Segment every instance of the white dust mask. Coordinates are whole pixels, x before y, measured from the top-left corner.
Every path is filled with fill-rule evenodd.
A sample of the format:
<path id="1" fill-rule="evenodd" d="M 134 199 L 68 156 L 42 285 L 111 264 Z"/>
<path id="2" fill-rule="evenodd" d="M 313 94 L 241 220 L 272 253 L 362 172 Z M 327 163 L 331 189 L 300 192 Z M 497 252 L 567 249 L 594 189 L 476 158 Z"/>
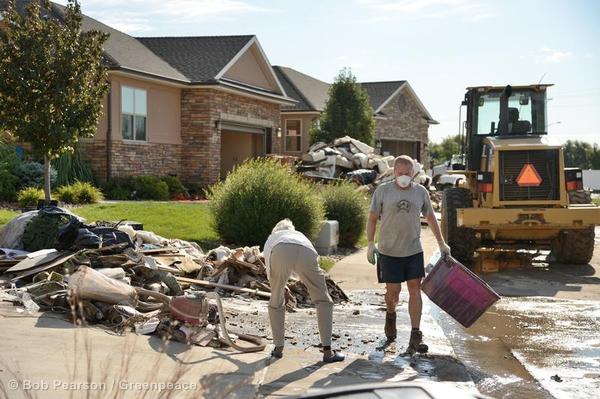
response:
<path id="1" fill-rule="evenodd" d="M 401 187 L 404 188 L 408 187 L 411 182 L 412 178 L 410 176 L 406 175 L 401 175 L 403 176 L 398 176 L 396 179 L 397 184 Z"/>

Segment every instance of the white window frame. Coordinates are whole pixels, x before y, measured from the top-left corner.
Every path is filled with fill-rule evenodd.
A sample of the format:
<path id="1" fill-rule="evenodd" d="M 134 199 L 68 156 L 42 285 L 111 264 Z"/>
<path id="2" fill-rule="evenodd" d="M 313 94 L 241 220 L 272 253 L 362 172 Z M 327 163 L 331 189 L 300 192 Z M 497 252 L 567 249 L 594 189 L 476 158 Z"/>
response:
<path id="1" fill-rule="evenodd" d="M 286 119 L 285 123 L 284 142 L 284 146 L 285 152 L 297 153 L 301 153 L 302 152 L 303 140 L 302 119 Z M 298 121 L 299 123 L 300 148 L 296 151 L 288 150 L 287 146 L 288 130 L 288 122 L 290 122 L 291 121 Z"/>
<path id="2" fill-rule="evenodd" d="M 120 117 L 121 137 L 124 141 L 134 143 L 148 143 L 148 90 L 131 86 L 121 85 L 121 108 Z M 123 111 L 123 92 L 125 89 L 129 89 L 133 91 L 133 113 L 128 113 Z M 146 106 L 146 114 L 136 113 L 135 101 L 136 95 L 135 96 L 136 91 L 144 92 L 145 96 Z M 145 133 L 145 137 L 143 140 L 139 139 L 136 139 L 135 118 L 137 116 L 143 116 L 145 119 L 145 127 L 144 125 Z M 123 115 L 133 116 L 132 133 L 132 138 L 127 138 L 123 137 Z"/>

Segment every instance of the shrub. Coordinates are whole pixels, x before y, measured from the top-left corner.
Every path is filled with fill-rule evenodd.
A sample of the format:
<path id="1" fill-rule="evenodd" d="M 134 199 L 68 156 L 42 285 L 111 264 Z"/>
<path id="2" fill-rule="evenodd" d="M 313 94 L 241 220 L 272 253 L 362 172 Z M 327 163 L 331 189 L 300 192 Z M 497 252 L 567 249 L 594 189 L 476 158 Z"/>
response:
<path id="1" fill-rule="evenodd" d="M 186 189 L 178 177 L 171 176 L 161 177 L 146 175 L 147 176 L 123 177 L 112 178 L 108 183 L 103 186 L 103 191 L 108 199 L 119 200 L 156 200 L 165 201 L 177 195 L 186 194 Z"/>
<path id="2" fill-rule="evenodd" d="M 14 173 L 15 169 L 19 163 L 19 160 L 16 154 L 15 146 L 10 144 L 0 143 L 0 200 L 9 201 L 14 201 L 16 197 L 16 187 L 19 180 L 17 176 Z"/>
<path id="3" fill-rule="evenodd" d="M 73 204 L 78 204 L 77 196 L 75 188 L 71 185 L 66 185 L 58 188 L 55 193 L 56 199 L 64 203 Z"/>
<path id="4" fill-rule="evenodd" d="M 76 194 L 77 198 L 79 204 L 87 204 L 98 203 L 104 199 L 103 195 L 100 189 L 94 186 L 88 182 L 77 182 L 72 185 L 75 189 Z"/>
<path id="5" fill-rule="evenodd" d="M 19 191 L 17 195 L 17 200 L 20 207 L 25 208 L 33 208 L 37 207 L 38 200 L 45 198 L 43 190 L 39 188 L 33 187 L 28 187 Z"/>
<path id="6" fill-rule="evenodd" d="M 44 180 L 44 165 L 37 162 L 27 162 L 17 165 L 14 173 L 17 177 L 19 179 L 18 184 L 19 189 L 28 187 L 43 188 Z M 55 184 L 57 175 L 56 171 L 51 167 L 50 174 L 50 182 L 52 187 Z"/>
<path id="7" fill-rule="evenodd" d="M 88 204 L 100 202 L 103 198 L 102 192 L 91 184 L 87 182 L 77 182 L 71 185 L 61 187 L 57 190 L 56 195 L 59 200 L 66 203 L 75 204 Z"/>
<path id="8" fill-rule="evenodd" d="M 77 182 L 88 182 L 93 183 L 93 172 L 78 146 L 77 146 L 72 154 L 70 153 L 65 153 L 51 163 L 56 170 L 57 174 L 56 184 L 62 186 L 76 183 Z"/>
<path id="9" fill-rule="evenodd" d="M 160 179 L 167 184 L 170 198 L 181 195 L 186 195 L 187 193 L 186 188 L 181 181 L 178 176 L 164 176 L 160 178 Z"/>
<path id="10" fill-rule="evenodd" d="M 367 198 L 362 194 L 355 191 L 355 186 L 350 183 L 345 182 L 340 184 L 325 186 L 320 190 L 322 198 L 324 203 L 326 216 L 328 220 L 337 220 L 339 224 L 339 245 L 342 247 L 353 247 L 358 241 L 366 226 L 368 203 Z"/>
<path id="11" fill-rule="evenodd" d="M 134 192 L 135 190 L 133 182 L 133 178 L 129 177 L 118 177 L 114 178 L 111 178 L 111 180 L 103 186 L 103 191 L 108 199 L 117 200 L 130 200 L 134 199 Z"/>
<path id="12" fill-rule="evenodd" d="M 154 176 L 137 176 L 133 178 L 134 195 L 134 199 L 147 200 L 155 200 L 164 201 L 169 200 L 169 188 L 167 184 L 158 177 Z"/>
<path id="13" fill-rule="evenodd" d="M 284 166 L 273 160 L 255 159 L 238 166 L 225 180 L 215 185 L 207 192 L 207 196 L 211 201 L 209 205 L 213 215 L 214 228 L 223 240 L 243 245 L 262 245 L 277 222 L 285 218 L 290 218 L 298 230 L 312 238 L 317 233 L 324 215 L 322 203 L 313 186 Z"/>

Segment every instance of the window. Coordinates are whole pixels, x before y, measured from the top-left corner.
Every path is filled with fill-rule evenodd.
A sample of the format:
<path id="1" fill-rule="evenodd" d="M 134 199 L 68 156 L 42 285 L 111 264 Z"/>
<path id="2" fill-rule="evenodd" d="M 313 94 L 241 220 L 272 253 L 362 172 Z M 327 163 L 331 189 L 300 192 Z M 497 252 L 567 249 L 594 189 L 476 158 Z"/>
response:
<path id="1" fill-rule="evenodd" d="M 146 141 L 146 137 L 147 99 L 147 94 L 146 90 L 139 89 L 123 86 L 121 93 L 122 117 L 121 126 L 123 139 L 129 140 Z"/>
<path id="2" fill-rule="evenodd" d="M 301 120 L 286 120 L 285 147 L 285 152 L 301 152 Z"/>
<path id="3" fill-rule="evenodd" d="M 483 94 L 476 99 L 476 112 L 477 134 L 481 135 L 524 134 L 545 134 L 547 130 L 545 113 L 546 105 L 546 94 L 529 90 L 515 90 L 508 99 L 507 119 L 504 132 L 500 124 L 500 102 L 501 92 L 492 92 Z"/>

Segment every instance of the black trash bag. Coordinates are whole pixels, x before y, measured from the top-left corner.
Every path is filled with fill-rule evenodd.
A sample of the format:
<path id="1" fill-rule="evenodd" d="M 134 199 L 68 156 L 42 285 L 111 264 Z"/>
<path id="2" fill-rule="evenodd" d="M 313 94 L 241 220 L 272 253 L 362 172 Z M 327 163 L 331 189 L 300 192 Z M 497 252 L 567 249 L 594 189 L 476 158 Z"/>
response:
<path id="1" fill-rule="evenodd" d="M 134 244 L 128 234 L 124 232 L 114 228 L 108 227 L 94 227 L 89 230 L 101 238 L 101 246 L 104 247 L 117 244 L 127 244 L 125 248 L 134 248 Z"/>
<path id="2" fill-rule="evenodd" d="M 78 229 L 76 238 L 73 243 L 71 248 L 74 250 L 87 249 L 97 249 L 102 245 L 102 241 L 101 237 L 94 233 L 88 228 L 82 228 Z"/>
<path id="3" fill-rule="evenodd" d="M 70 222 L 60 228 L 59 228 L 56 239 L 56 243 L 55 248 L 58 250 L 65 250 L 71 248 L 75 242 L 79 234 L 79 229 L 82 229 L 83 223 L 76 219 L 72 219 Z"/>

